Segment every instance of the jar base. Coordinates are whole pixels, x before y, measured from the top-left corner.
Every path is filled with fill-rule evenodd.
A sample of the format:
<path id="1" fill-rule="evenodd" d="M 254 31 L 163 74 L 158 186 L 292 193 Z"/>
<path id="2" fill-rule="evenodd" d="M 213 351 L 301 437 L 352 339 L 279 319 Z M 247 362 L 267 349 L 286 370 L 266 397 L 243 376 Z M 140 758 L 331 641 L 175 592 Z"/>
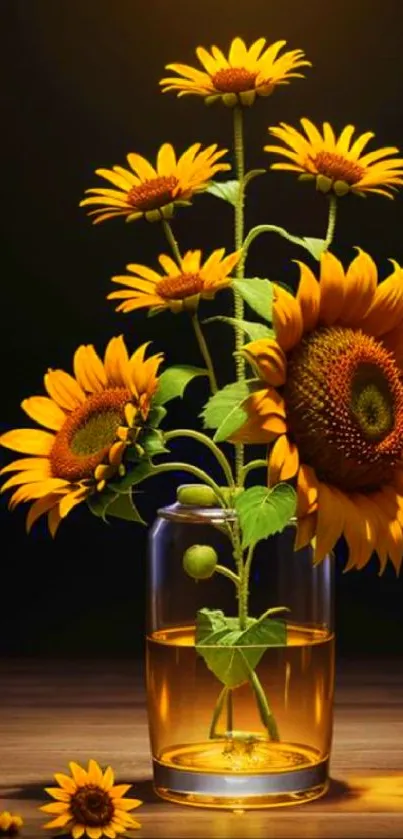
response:
<path id="1" fill-rule="evenodd" d="M 185 746 L 172 747 L 164 752 L 160 760 L 153 760 L 154 790 L 163 799 L 190 806 L 236 810 L 275 807 L 300 804 L 311 801 L 325 794 L 328 788 L 328 759 L 322 759 L 315 750 L 297 744 L 269 742 L 261 739 L 252 742 L 245 740 L 241 747 L 237 741 L 232 752 L 227 740 L 216 740 Z"/>

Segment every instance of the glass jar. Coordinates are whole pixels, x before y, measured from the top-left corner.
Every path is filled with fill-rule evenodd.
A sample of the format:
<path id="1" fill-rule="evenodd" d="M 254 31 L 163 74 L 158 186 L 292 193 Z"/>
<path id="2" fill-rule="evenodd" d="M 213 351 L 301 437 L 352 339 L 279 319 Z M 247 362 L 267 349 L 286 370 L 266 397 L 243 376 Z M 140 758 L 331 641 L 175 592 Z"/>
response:
<path id="1" fill-rule="evenodd" d="M 331 556 L 315 567 L 310 546 L 294 553 L 295 524 L 290 523 L 283 532 L 257 545 L 250 578 L 249 615 L 257 619 L 271 607 L 286 606 L 284 640 L 282 644 L 245 646 L 240 653 L 238 645 L 210 648 L 214 655 L 223 654 L 229 667 L 237 655 L 253 663 L 255 675 L 227 690 L 195 646 L 195 623 L 197 611 L 204 608 L 220 610 L 229 618 L 237 618 L 237 594 L 231 579 L 217 572 L 208 579 L 195 581 L 183 569 L 183 554 L 193 544 L 212 546 L 218 554 L 220 565 L 234 571 L 233 549 L 226 530 L 234 521 L 234 514 L 228 510 L 191 507 L 177 503 L 161 509 L 151 532 L 148 573 L 147 684 L 148 712 L 155 790 L 162 798 L 181 804 L 232 809 L 297 804 L 317 798 L 327 790 L 331 742 L 334 682 L 333 565 Z"/>

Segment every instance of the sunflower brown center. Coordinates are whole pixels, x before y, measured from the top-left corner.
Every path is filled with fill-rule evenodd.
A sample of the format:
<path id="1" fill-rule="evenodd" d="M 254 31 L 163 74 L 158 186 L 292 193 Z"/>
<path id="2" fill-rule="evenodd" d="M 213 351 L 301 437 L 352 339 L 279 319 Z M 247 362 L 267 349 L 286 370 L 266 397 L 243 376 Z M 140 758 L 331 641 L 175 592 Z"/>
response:
<path id="1" fill-rule="evenodd" d="M 124 405 L 133 400 L 129 390 L 122 388 L 112 388 L 89 396 L 86 401 L 69 415 L 61 429 L 57 432 L 50 456 L 52 475 L 73 482 L 92 478 L 96 467 L 107 459 L 110 447 L 117 438 L 116 433 L 120 424 L 125 423 L 124 414 Z"/>
<path id="2" fill-rule="evenodd" d="M 114 814 L 114 807 L 111 799 L 107 792 L 92 784 L 81 787 L 72 797 L 70 803 L 70 811 L 76 823 L 96 827 L 102 827 L 107 825 L 112 821 Z"/>
<path id="3" fill-rule="evenodd" d="M 173 277 L 167 277 L 162 279 L 158 284 L 158 294 L 163 298 L 175 300 L 180 300 L 199 293 L 203 290 L 204 284 L 202 279 L 199 274 L 186 273 Z"/>
<path id="4" fill-rule="evenodd" d="M 211 78 L 215 88 L 219 91 L 225 93 L 236 93 L 243 92 L 254 89 L 257 74 L 250 71 L 244 68 L 233 68 L 229 67 L 220 70 L 214 74 Z"/>
<path id="5" fill-rule="evenodd" d="M 401 458 L 403 450 L 403 389 L 398 368 L 392 354 L 373 338 L 353 329 L 337 327 L 321 328 L 305 337 L 295 350 L 290 354 L 287 381 L 284 392 L 290 429 L 300 452 L 301 460 L 314 468 L 319 479 L 347 491 L 371 491 L 390 481 L 395 464 Z"/>
<path id="6" fill-rule="evenodd" d="M 161 176 L 155 178 L 146 180 L 139 185 L 132 188 L 129 192 L 127 197 L 128 201 L 134 209 L 146 212 L 157 209 L 170 203 L 173 199 L 173 193 L 179 182 L 175 176 Z"/>
<path id="7" fill-rule="evenodd" d="M 341 155 L 326 151 L 321 151 L 311 159 L 318 173 L 335 180 L 341 180 L 350 185 L 357 183 L 361 178 L 364 172 L 364 168 L 354 161 L 349 160 Z"/>

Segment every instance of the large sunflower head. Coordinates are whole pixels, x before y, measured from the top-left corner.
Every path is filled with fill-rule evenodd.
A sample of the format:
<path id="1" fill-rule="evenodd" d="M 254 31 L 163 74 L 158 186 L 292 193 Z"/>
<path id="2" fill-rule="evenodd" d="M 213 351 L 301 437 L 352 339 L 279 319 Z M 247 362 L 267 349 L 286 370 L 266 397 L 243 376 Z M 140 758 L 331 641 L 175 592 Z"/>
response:
<path id="1" fill-rule="evenodd" d="M 195 193 L 205 190 L 209 182 L 217 172 L 230 169 L 230 165 L 219 161 L 225 155 L 227 150 L 217 150 L 216 143 L 201 151 L 201 143 L 196 143 L 187 149 L 177 160 L 172 144 L 164 143 L 159 150 L 155 167 L 139 154 L 135 153 L 128 154 L 127 159 L 130 169 L 115 166 L 111 169 L 99 169 L 95 172 L 113 185 L 114 189 L 98 187 L 87 190 L 92 196 L 81 200 L 80 206 L 96 206 L 88 214 L 92 216 L 94 224 L 118 216 L 126 216 L 128 222 L 144 216 L 148 221 L 155 221 L 172 216 L 175 205 L 187 204 Z"/>
<path id="2" fill-rule="evenodd" d="M 57 801 L 39 807 L 43 812 L 51 814 L 54 818 L 43 827 L 51 829 L 65 829 L 75 839 L 86 836 L 90 839 L 100 839 L 106 837 L 113 839 L 129 830 L 141 827 L 129 812 L 142 804 L 141 800 L 125 798 L 126 793 L 131 789 L 131 785 L 122 784 L 114 786 L 114 772 L 109 766 L 104 773 L 96 760 L 89 760 L 87 771 L 74 761 L 69 764 L 71 776 L 58 772 L 54 776 L 58 786 L 44 790 Z"/>
<path id="3" fill-rule="evenodd" d="M 403 270 L 394 262 L 392 274 L 378 286 L 376 266 L 369 255 L 360 251 L 346 271 L 330 251 L 322 255 L 319 281 L 305 264 L 300 264 L 300 282 L 296 297 L 276 286 L 273 312 L 276 340 L 264 339 L 247 344 L 242 351 L 266 385 L 265 407 L 260 409 L 260 415 L 247 403 L 249 418 L 237 436 L 274 442 L 269 459 L 269 478 L 271 483 L 283 480 L 295 480 L 299 490 L 297 546 L 305 545 L 316 533 L 316 560 L 321 560 L 343 533 L 350 548 L 350 566 L 362 567 L 376 550 L 383 568 L 389 555 L 397 570 L 400 566 L 403 549 Z"/>
<path id="4" fill-rule="evenodd" d="M 200 297 L 211 298 L 221 289 L 231 284 L 230 274 L 240 257 L 240 250 L 225 256 L 225 249 L 214 250 L 203 265 L 201 250 L 187 251 L 178 265 L 169 255 L 161 254 L 158 258 L 164 273 L 160 274 L 146 266 L 135 264 L 126 265 L 130 275 L 112 277 L 113 282 L 123 285 L 126 289 L 110 293 L 107 299 L 117 299 L 123 301 L 117 306 L 117 311 L 128 312 L 142 308 L 150 308 L 156 311 L 168 309 L 175 313 L 185 310 L 193 311 L 197 308 Z"/>
<path id="5" fill-rule="evenodd" d="M 356 194 L 377 193 L 393 198 L 393 189 L 403 184 L 403 158 L 392 157 L 400 150 L 395 147 L 384 147 L 362 155 L 362 151 L 375 135 L 371 132 L 367 132 L 353 139 L 355 127 L 348 124 L 337 138 L 331 125 L 325 121 L 322 134 L 315 125 L 307 119 L 300 119 L 305 134 L 285 123 L 269 128 L 269 132 L 285 145 L 268 145 L 264 147 L 265 151 L 285 157 L 288 162 L 272 164 L 271 168 L 291 171 L 299 173 L 306 178 L 315 181 L 318 189 L 323 192 L 334 191 L 339 197 L 351 192 Z"/>
<path id="6" fill-rule="evenodd" d="M 208 104 L 221 99 L 225 105 L 232 107 L 236 105 L 251 106 L 257 96 L 269 96 L 277 85 L 287 84 L 291 78 L 304 76 L 295 71 L 303 66 L 311 66 L 310 62 L 305 60 L 303 50 L 288 51 L 278 56 L 287 41 L 278 41 L 266 47 L 266 38 L 257 39 L 248 49 L 241 38 L 237 37 L 232 41 L 227 58 L 216 46 L 211 46 L 211 53 L 201 46 L 197 48 L 196 53 L 203 70 L 177 63 L 167 65 L 165 69 L 173 71 L 179 75 L 162 79 L 160 83 L 164 93 L 173 90 L 180 96 L 192 94 L 203 96 Z"/>
<path id="7" fill-rule="evenodd" d="M 21 502 L 34 501 L 27 515 L 27 530 L 42 514 L 47 513 L 50 532 L 54 535 L 61 520 L 78 504 L 92 494 L 103 490 L 108 480 L 124 471 L 123 461 L 126 448 L 135 444 L 147 420 L 153 396 L 158 386 L 157 372 L 162 360 L 161 353 L 145 359 L 146 344 L 142 345 L 129 357 L 123 338 L 119 336 L 111 339 L 107 346 L 103 362 L 92 345 L 78 347 L 74 357 L 74 377 L 62 370 L 49 370 L 43 379 L 48 396 L 34 396 L 24 400 L 21 405 L 26 414 L 46 430 L 30 428 L 8 431 L 0 437 L 0 445 L 28 456 L 15 460 L 2 469 L 1 473 L 16 473 L 2 486 L 2 491 L 14 488 L 9 504 L 12 509 Z"/>

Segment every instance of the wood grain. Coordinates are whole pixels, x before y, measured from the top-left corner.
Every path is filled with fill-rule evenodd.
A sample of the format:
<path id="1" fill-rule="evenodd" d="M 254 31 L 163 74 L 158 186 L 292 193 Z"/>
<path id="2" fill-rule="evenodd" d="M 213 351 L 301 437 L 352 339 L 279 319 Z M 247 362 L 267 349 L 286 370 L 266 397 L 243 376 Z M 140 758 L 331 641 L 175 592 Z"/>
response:
<path id="1" fill-rule="evenodd" d="M 26 822 L 22 837 L 34 839 L 47 835 L 41 829 L 44 820 L 37 808 L 47 797 L 42 788 L 51 784 L 54 771 L 65 771 L 70 759 L 85 763 L 92 756 L 102 764 L 112 764 L 119 780 L 134 783 L 135 795 L 145 802 L 135 813 L 143 825 L 135 836 L 172 839 L 202 838 L 265 839 L 300 837 L 334 839 L 341 837 L 403 839 L 403 661 L 355 663 L 338 666 L 334 739 L 331 768 L 332 784 L 326 797 L 310 804 L 286 809 L 255 811 L 238 814 L 228 811 L 202 810 L 164 803 L 154 795 L 152 788 L 143 681 L 139 665 L 134 662 L 56 662 L 7 660 L 0 663 L 0 808 L 20 813 Z"/>

